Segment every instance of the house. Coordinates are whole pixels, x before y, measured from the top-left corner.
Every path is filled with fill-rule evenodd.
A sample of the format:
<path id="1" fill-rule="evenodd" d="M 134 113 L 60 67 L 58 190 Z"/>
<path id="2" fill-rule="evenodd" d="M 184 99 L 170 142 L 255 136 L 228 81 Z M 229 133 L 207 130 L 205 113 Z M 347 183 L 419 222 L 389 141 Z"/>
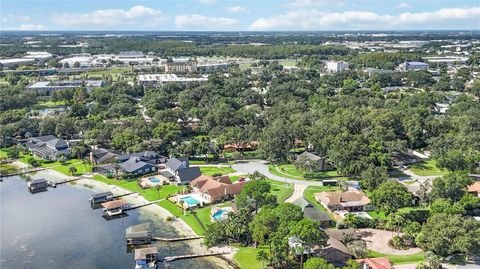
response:
<path id="1" fill-rule="evenodd" d="M 255 150 L 258 146 L 258 141 L 250 141 L 252 142 L 244 143 L 239 143 L 229 144 L 225 144 L 223 148 L 224 152 L 242 151 L 246 151 Z"/>
<path id="2" fill-rule="evenodd" d="M 94 165 L 105 164 L 113 163 L 116 162 L 117 158 L 120 155 L 114 151 L 102 148 L 91 150 L 89 158 L 90 162 Z"/>
<path id="3" fill-rule="evenodd" d="M 417 156 L 416 155 L 404 152 L 396 152 L 392 154 L 392 161 L 394 166 L 402 166 L 410 164 L 422 162 L 423 160 Z"/>
<path id="4" fill-rule="evenodd" d="M 314 248 L 315 253 L 314 255 L 325 260 L 329 263 L 331 263 L 337 266 L 342 266 L 346 264 L 348 260 L 353 259 L 353 255 L 351 252 L 342 241 L 347 234 L 353 234 L 353 230 L 325 230 L 326 234 L 330 237 L 327 242 L 327 246 L 322 248 Z"/>
<path id="5" fill-rule="evenodd" d="M 477 197 L 480 197 L 480 181 L 475 181 L 472 185 L 468 186 L 467 192 Z"/>
<path id="6" fill-rule="evenodd" d="M 312 153 L 306 151 L 298 155 L 296 161 L 303 160 L 308 160 L 309 162 L 313 162 L 315 165 L 314 171 L 322 171 L 327 169 L 326 159 L 323 157 L 318 156 Z"/>
<path id="7" fill-rule="evenodd" d="M 375 209 L 372 204 L 371 206 L 370 200 L 364 193 L 358 190 L 350 190 L 352 191 L 340 192 L 323 192 L 315 193 L 315 199 L 325 207 L 332 211 L 349 211 L 353 212 L 360 211 L 367 211 Z"/>
<path id="8" fill-rule="evenodd" d="M 29 148 L 33 155 L 46 160 L 56 160 L 62 155 L 69 158 L 70 152 L 70 148 L 68 142 L 62 139 L 60 139 L 52 135 L 45 135 L 47 136 L 31 137 L 27 143 L 27 147 Z"/>
<path id="9" fill-rule="evenodd" d="M 232 198 L 242 192 L 242 190 L 247 181 L 232 183 L 228 176 L 211 177 L 202 175 L 190 182 L 191 189 L 192 187 L 192 192 L 199 195 L 210 203 L 216 202 Z"/>
<path id="10" fill-rule="evenodd" d="M 171 181 L 176 184 L 188 184 L 193 180 L 201 175 L 200 167 L 189 167 L 188 159 L 169 158 L 165 164 L 165 168 L 159 173 Z"/>
<path id="11" fill-rule="evenodd" d="M 388 258 L 380 257 L 378 258 L 372 258 L 360 259 L 356 260 L 360 265 L 360 269 L 392 269 L 393 267 Z"/>
<path id="12" fill-rule="evenodd" d="M 327 213 L 320 210 L 311 204 L 302 197 L 300 197 L 293 201 L 292 203 L 302 208 L 304 217 L 315 221 L 319 222 L 321 227 L 323 228 L 327 228 L 332 226 L 336 223 L 335 222 Z"/>
<path id="13" fill-rule="evenodd" d="M 146 162 L 142 161 L 140 158 L 136 157 L 132 157 L 125 161 L 119 164 L 120 168 L 120 170 L 124 173 L 139 175 L 155 172 L 158 168 L 153 164 Z"/>
<path id="14" fill-rule="evenodd" d="M 164 163 L 167 161 L 167 157 L 160 155 L 153 151 L 143 151 L 141 152 L 133 153 L 119 156 L 118 158 L 119 162 L 124 162 L 134 157 L 140 160 L 141 161 L 149 163 L 153 165 L 158 164 Z"/>
<path id="15" fill-rule="evenodd" d="M 336 223 L 335 222 L 328 214 L 315 207 L 311 204 L 310 203 L 303 209 L 304 217 L 306 218 L 314 220 L 320 223 L 321 228 L 327 228 L 332 226 Z"/>
<path id="16" fill-rule="evenodd" d="M 328 61 L 325 66 L 327 71 L 333 73 L 341 72 L 349 68 L 349 64 L 348 62 L 340 61 Z"/>

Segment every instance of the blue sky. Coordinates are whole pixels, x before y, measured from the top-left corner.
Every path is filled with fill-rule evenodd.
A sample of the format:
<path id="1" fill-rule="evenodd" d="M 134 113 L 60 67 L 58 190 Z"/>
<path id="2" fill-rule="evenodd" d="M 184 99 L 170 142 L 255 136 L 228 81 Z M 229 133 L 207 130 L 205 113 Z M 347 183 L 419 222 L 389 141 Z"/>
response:
<path id="1" fill-rule="evenodd" d="M 1 30 L 156 30 L 160 31 L 195 30 L 209 30 L 232 31 L 249 30 L 264 31 L 287 30 L 378 30 L 453 29 L 480 30 L 480 0 L 245 0 L 241 1 L 231 0 L 183 0 L 178 1 L 168 0 L 0 0 Z"/>

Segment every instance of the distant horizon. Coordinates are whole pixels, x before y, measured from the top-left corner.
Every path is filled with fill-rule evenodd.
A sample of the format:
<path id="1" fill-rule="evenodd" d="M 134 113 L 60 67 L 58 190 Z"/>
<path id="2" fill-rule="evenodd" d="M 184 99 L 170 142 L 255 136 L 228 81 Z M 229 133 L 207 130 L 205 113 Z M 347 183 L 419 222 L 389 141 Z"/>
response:
<path id="1" fill-rule="evenodd" d="M 195 0 L 172 1 L 134 0 L 125 1 L 105 0 L 89 1 L 71 0 L 67 1 L 49 0 L 1 0 L 0 5 L 1 30 L 78 31 L 354 31 L 375 29 L 379 31 L 392 30 L 439 30 L 480 29 L 480 3 L 475 0 L 393 0 L 386 1 L 374 0 L 338 0 L 334 1 L 322 0 Z"/>

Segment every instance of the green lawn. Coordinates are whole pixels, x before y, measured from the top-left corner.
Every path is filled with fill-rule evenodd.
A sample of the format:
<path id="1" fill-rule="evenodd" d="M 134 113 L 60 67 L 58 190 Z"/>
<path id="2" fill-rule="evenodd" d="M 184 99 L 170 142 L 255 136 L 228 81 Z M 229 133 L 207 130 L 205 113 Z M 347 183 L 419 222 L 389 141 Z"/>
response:
<path id="1" fill-rule="evenodd" d="M 3 150 L 0 150 L 0 159 L 4 159 L 7 158 L 7 151 L 5 149 L 1 149 Z"/>
<path id="2" fill-rule="evenodd" d="M 198 218 L 202 224 L 206 227 L 210 224 L 212 223 L 210 218 L 211 208 L 214 207 L 223 207 L 232 206 L 232 202 L 231 201 L 227 201 L 227 202 L 212 205 L 201 208 L 195 210 L 196 213 Z"/>
<path id="3" fill-rule="evenodd" d="M 385 212 L 376 210 L 374 211 L 369 211 L 367 212 L 369 216 L 370 215 L 373 219 L 380 219 L 385 220 L 386 218 Z"/>
<path id="4" fill-rule="evenodd" d="M 201 172 L 205 175 L 212 176 L 215 174 L 219 174 L 223 175 L 231 173 L 234 173 L 235 171 L 234 169 L 227 167 L 219 167 L 214 166 L 210 167 L 200 167 Z"/>
<path id="5" fill-rule="evenodd" d="M 308 186 L 305 190 L 303 195 L 306 200 L 310 203 L 315 206 L 319 209 L 325 212 L 328 212 L 321 204 L 316 201 L 314 194 L 319 192 L 328 191 L 339 191 L 339 188 L 335 186 Z"/>
<path id="6" fill-rule="evenodd" d="M 269 164 L 269 171 L 273 174 L 279 176 L 296 179 L 303 180 L 308 180 L 319 179 L 327 177 L 334 177 L 339 176 L 336 170 L 332 170 L 322 171 L 310 173 L 306 173 L 297 169 L 293 164 L 284 164 L 278 165 L 278 171 L 276 166 L 272 164 Z"/>
<path id="7" fill-rule="evenodd" d="M 379 257 L 386 257 L 394 264 L 404 264 L 417 263 L 421 262 L 425 260 L 424 253 L 422 252 L 416 254 L 406 255 L 397 255 L 385 254 L 373 251 L 370 250 L 368 256 L 368 257 L 372 258 Z"/>
<path id="8" fill-rule="evenodd" d="M 195 217 L 189 212 L 188 212 L 184 215 L 181 208 L 175 204 L 167 200 L 165 200 L 158 203 L 157 204 L 165 209 L 175 216 L 178 217 L 187 223 L 197 235 L 202 235 L 206 232 L 205 231 Z"/>
<path id="9" fill-rule="evenodd" d="M 230 176 L 231 181 L 234 182 L 238 181 L 240 178 L 248 176 L 246 175 L 241 175 L 239 176 Z"/>
<path id="10" fill-rule="evenodd" d="M 165 185 L 161 186 L 161 189 L 157 192 L 156 188 L 143 189 L 139 187 L 135 179 L 131 180 L 123 180 L 109 179 L 102 175 L 97 174 L 93 176 L 94 179 L 108 184 L 118 186 L 124 189 L 139 193 L 141 195 L 147 200 L 152 201 L 165 198 L 169 195 L 173 195 L 184 188 L 184 187 L 172 185 Z"/>
<path id="11" fill-rule="evenodd" d="M 419 176 L 433 176 L 440 175 L 438 176 L 444 175 L 448 173 L 448 171 L 440 169 L 437 165 L 435 160 L 431 159 L 430 160 L 423 162 L 414 164 L 409 166 L 409 169 Z"/>
<path id="12" fill-rule="evenodd" d="M 83 160 L 77 159 L 70 159 L 63 163 L 56 161 L 47 161 L 36 157 L 32 157 L 39 161 L 40 165 L 39 167 L 46 168 L 51 168 L 51 169 L 66 175 L 72 175 L 69 171 L 69 167 L 71 166 L 75 167 L 77 171 L 74 175 L 79 176 L 92 171 L 91 165 L 87 163 L 83 163 Z M 18 160 L 23 163 L 28 164 L 27 159 L 33 156 L 26 155 L 22 155 Z"/>
<path id="13" fill-rule="evenodd" d="M 239 251 L 234 255 L 234 260 L 241 269 L 261 269 L 262 267 L 262 263 L 258 261 L 257 261 L 256 257 L 258 252 L 262 250 L 268 253 L 269 251 L 268 247 L 267 246 L 264 246 L 256 248 L 250 247 L 239 247 Z"/>
<path id="14" fill-rule="evenodd" d="M 16 166 L 11 164 L 0 164 L 0 174 L 3 175 L 10 174 L 18 171 L 20 169 Z"/>
<path id="15" fill-rule="evenodd" d="M 37 108 L 48 108 L 57 107 L 63 105 L 65 105 L 65 101 L 42 101 L 44 102 L 40 102 L 37 104 Z"/>
<path id="16" fill-rule="evenodd" d="M 291 184 L 272 180 L 268 179 L 268 180 L 271 184 L 271 188 L 270 193 L 271 193 L 277 196 L 277 202 L 280 203 L 284 202 L 287 198 L 291 196 L 294 191 L 294 187 Z"/>

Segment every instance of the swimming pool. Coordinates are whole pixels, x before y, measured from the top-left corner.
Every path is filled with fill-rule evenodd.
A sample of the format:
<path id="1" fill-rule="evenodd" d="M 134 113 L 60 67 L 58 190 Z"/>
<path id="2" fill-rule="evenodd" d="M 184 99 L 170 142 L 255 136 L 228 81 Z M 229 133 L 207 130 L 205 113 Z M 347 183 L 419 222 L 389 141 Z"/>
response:
<path id="1" fill-rule="evenodd" d="M 160 183 L 160 180 L 159 179 L 154 177 L 150 177 L 149 180 L 150 182 L 155 183 Z"/>
<path id="2" fill-rule="evenodd" d="M 180 198 L 183 202 L 187 203 L 189 206 L 193 206 L 198 204 L 200 203 L 199 201 L 195 199 L 190 196 L 186 196 L 181 198 Z"/>
<path id="3" fill-rule="evenodd" d="M 230 207 L 223 207 L 225 208 L 220 208 L 214 213 L 211 216 L 212 221 L 216 221 L 224 219 L 227 215 L 228 213 L 232 211 L 232 208 Z"/>

